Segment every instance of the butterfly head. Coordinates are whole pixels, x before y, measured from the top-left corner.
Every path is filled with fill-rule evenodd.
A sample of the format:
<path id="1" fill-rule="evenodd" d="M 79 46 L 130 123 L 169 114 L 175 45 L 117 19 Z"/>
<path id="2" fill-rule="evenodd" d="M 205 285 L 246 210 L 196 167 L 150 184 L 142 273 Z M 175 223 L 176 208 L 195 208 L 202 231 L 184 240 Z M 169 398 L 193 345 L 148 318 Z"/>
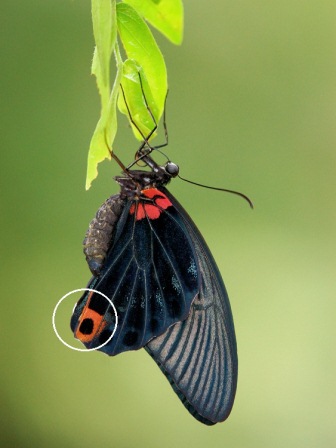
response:
<path id="1" fill-rule="evenodd" d="M 169 183 L 171 179 L 177 176 L 179 172 L 179 167 L 174 163 L 169 161 L 164 164 L 166 165 L 158 165 L 148 156 L 147 164 L 151 169 L 151 171 L 141 170 L 131 170 L 125 171 L 125 175 L 114 177 L 121 187 L 121 194 L 129 197 L 131 195 L 139 195 L 143 189 L 154 188 L 164 186 Z"/>

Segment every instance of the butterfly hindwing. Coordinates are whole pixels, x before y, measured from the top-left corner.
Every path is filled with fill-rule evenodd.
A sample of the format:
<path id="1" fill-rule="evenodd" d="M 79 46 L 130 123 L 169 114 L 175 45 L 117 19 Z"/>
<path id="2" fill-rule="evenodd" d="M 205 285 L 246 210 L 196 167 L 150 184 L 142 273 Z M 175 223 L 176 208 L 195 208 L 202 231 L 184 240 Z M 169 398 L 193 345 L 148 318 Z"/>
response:
<path id="1" fill-rule="evenodd" d="M 144 199 L 139 201 L 127 201 L 116 226 L 114 241 L 105 261 L 99 277 L 94 277 L 87 287 L 100 291 L 112 300 L 118 313 L 118 324 L 114 337 L 100 350 L 110 355 L 115 355 L 123 351 L 139 349 L 154 337 L 163 333 L 172 325 L 187 318 L 191 304 L 198 292 L 199 283 L 196 257 L 192 241 L 188 233 L 184 220 L 162 191 L 153 188 L 145 191 Z M 113 312 L 109 306 L 102 312 L 100 325 L 90 325 L 98 330 L 84 337 L 80 331 L 80 324 L 88 309 L 88 303 L 96 299 L 99 294 L 85 293 L 75 309 L 71 324 L 72 329 L 77 337 L 89 348 L 97 347 L 107 340 L 114 328 Z"/>
<path id="2" fill-rule="evenodd" d="M 237 383 L 238 361 L 233 319 L 227 293 L 220 274 L 213 258 L 203 238 L 191 219 L 178 203 L 166 190 L 165 192 L 184 221 L 197 255 L 200 284 L 199 293 L 191 305 L 190 313 L 187 319 L 172 326 L 165 333 L 149 342 L 145 348 L 162 370 L 185 406 L 194 417 L 206 424 L 211 425 L 224 420 L 229 416 L 234 400 Z"/>

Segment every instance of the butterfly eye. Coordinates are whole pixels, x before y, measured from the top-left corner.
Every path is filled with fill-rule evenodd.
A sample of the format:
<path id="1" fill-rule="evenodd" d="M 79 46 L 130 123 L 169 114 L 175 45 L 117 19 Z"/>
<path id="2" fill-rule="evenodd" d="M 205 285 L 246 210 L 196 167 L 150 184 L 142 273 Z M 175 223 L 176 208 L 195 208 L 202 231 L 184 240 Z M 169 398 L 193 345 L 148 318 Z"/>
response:
<path id="1" fill-rule="evenodd" d="M 165 168 L 166 172 L 172 176 L 172 177 L 176 177 L 178 175 L 179 171 L 179 166 L 172 162 L 167 162 L 165 166 Z"/>

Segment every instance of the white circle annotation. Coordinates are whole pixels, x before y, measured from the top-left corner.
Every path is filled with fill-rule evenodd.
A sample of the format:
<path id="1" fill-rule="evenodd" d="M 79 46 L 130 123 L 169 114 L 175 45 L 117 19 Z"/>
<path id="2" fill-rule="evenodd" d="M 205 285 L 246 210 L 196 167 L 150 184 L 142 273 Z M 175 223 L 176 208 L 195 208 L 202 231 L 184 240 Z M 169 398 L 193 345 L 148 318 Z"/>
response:
<path id="1" fill-rule="evenodd" d="M 118 316 L 117 311 L 113 303 L 106 295 L 99 291 L 93 289 L 87 288 L 80 288 L 69 292 L 62 297 L 57 303 L 54 309 L 52 317 L 52 321 L 53 329 L 57 337 L 64 345 L 73 350 L 81 352 L 89 352 L 97 350 L 101 348 L 107 344 L 111 341 L 116 331 L 118 324 Z M 96 347 L 88 349 L 83 349 L 74 347 L 69 344 L 62 339 L 57 330 L 55 320 L 57 310 L 59 306 L 62 302 L 64 300 L 73 293 L 82 292 L 87 291 L 93 292 L 99 294 L 103 297 L 109 302 L 113 309 L 115 316 L 116 321 L 114 329 L 110 337 L 102 344 Z"/>

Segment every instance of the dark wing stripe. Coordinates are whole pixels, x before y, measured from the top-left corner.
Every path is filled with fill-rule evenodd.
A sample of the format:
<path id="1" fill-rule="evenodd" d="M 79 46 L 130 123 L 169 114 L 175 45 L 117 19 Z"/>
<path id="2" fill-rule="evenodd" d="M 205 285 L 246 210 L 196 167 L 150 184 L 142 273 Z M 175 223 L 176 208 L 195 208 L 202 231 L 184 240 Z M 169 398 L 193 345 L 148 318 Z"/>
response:
<path id="1" fill-rule="evenodd" d="M 165 334 L 161 336 L 159 341 L 157 337 L 153 342 L 153 344 L 155 340 L 155 346 L 160 345 L 158 348 L 166 362 L 169 363 L 171 358 L 179 348 L 180 344 L 179 345 L 180 337 L 174 337 L 174 335 L 177 336 L 178 331 L 180 327 L 180 323 L 178 323 L 170 328 Z"/>
<path id="2" fill-rule="evenodd" d="M 151 235 L 153 240 L 153 236 L 155 236 L 165 255 L 172 268 L 172 269 L 176 276 L 179 282 L 180 288 L 183 294 L 183 299 L 185 307 L 186 305 L 186 300 L 185 295 L 183 289 L 183 284 L 180 277 L 177 272 L 174 265 L 174 262 L 169 255 L 166 249 L 157 233 L 153 227 L 151 223 L 151 221 L 148 217 L 146 212 L 147 221 L 152 231 Z M 165 210 L 162 212 L 165 213 Z M 170 213 L 169 216 L 171 216 Z"/>
<path id="3" fill-rule="evenodd" d="M 148 322 L 148 300 L 145 300 L 145 305 L 144 321 L 147 322 Z M 148 297 L 147 287 L 146 276 L 144 271 L 144 291 L 145 297 Z M 140 345 L 143 346 L 146 332 L 146 326 L 144 326 L 144 329 Z"/>
<path id="4" fill-rule="evenodd" d="M 225 376 L 225 384 L 231 385 L 224 390 L 224 403 L 228 403 L 233 402 L 234 396 L 236 390 L 237 380 L 237 365 L 238 361 L 232 358 L 230 354 L 232 351 L 232 347 L 227 337 L 224 341 L 225 347 L 224 349 L 226 354 L 225 359 L 225 368 L 224 372 Z M 236 373 L 236 375 L 233 374 Z M 232 396 L 233 393 L 233 398 Z"/>
<path id="5" fill-rule="evenodd" d="M 186 338 L 186 340 L 189 344 L 190 356 L 190 362 L 186 357 L 183 361 L 184 365 L 180 366 L 183 368 L 184 376 L 176 380 L 181 384 L 185 384 L 186 382 L 190 382 L 190 392 L 192 395 L 196 393 L 197 387 L 197 378 L 196 374 L 191 380 L 190 375 L 190 370 L 197 370 L 197 363 L 198 356 L 201 351 L 201 347 L 203 343 L 205 333 L 201 333 L 204 328 L 205 323 L 201 316 L 196 315 L 193 309 L 193 316 L 190 322 L 190 328 L 187 334 L 181 336 Z M 190 342 L 196 342 L 196 346 L 190 346 Z"/>
<path id="6" fill-rule="evenodd" d="M 167 358 L 167 362 L 171 362 L 172 363 L 172 368 L 174 368 L 173 366 L 180 367 L 180 363 L 185 356 L 190 356 L 186 350 L 187 348 L 187 344 L 188 344 L 192 329 L 192 325 L 190 325 L 186 336 L 182 344 L 182 339 L 178 346 L 177 350 L 171 353 L 169 357 Z M 176 370 L 175 374 L 181 376 L 182 372 L 178 370 Z"/>
<path id="7" fill-rule="evenodd" d="M 225 340 L 220 339 L 217 335 L 216 340 L 218 348 L 219 347 L 217 355 L 217 375 L 219 379 L 217 382 L 217 389 L 215 403 L 215 408 L 220 409 L 220 402 L 222 395 L 222 390 L 226 382 L 226 373 L 227 357 L 228 351 L 225 347 Z M 221 320 L 218 324 L 218 320 L 215 325 L 222 327 L 217 329 L 217 334 L 225 334 L 225 328 L 223 328 L 223 323 Z M 218 357 L 218 353 L 223 353 L 223 357 L 219 356 Z"/>
<path id="8" fill-rule="evenodd" d="M 208 403 L 206 405 L 206 410 L 210 412 L 210 403 L 214 403 L 215 408 L 219 406 L 219 399 L 221 395 L 221 390 L 222 386 L 224 383 L 224 379 L 223 375 L 221 375 L 222 370 L 221 369 L 223 365 L 222 363 L 222 359 L 216 354 L 214 366 L 214 370 L 216 371 L 216 376 L 220 378 L 223 378 L 223 382 L 219 381 L 216 382 L 213 386 L 213 390 L 212 395 L 210 399 L 208 399 Z"/>
<path id="9" fill-rule="evenodd" d="M 155 264 L 153 262 L 152 265 L 155 274 L 155 278 L 157 282 L 157 284 L 159 288 L 162 299 L 164 296 L 160 281 L 159 280 Z M 167 315 L 167 311 L 166 307 L 163 307 L 163 308 L 165 315 L 163 326 L 165 327 L 166 325 Z"/>
<path id="10" fill-rule="evenodd" d="M 163 338 L 162 339 L 160 352 L 162 349 L 162 354 L 167 362 L 168 363 L 171 358 L 179 348 L 180 344 L 179 343 L 179 337 L 172 337 L 172 335 L 176 332 L 179 327 L 179 323 L 172 327 L 171 326 L 171 331 L 167 331 Z"/>
<path id="11" fill-rule="evenodd" d="M 128 300 L 126 308 L 126 311 L 123 317 L 123 320 L 121 324 L 117 330 L 117 335 L 113 338 L 115 338 L 115 345 L 118 346 L 118 343 L 122 334 L 123 329 L 127 320 L 127 318 L 132 302 L 132 294 L 131 294 Z M 135 288 L 137 280 L 137 276 L 136 274 L 133 278 L 133 282 L 132 291 L 133 292 Z M 134 261 L 133 257 L 128 266 L 131 270 L 131 265 Z M 121 282 L 119 282 L 118 288 L 114 294 L 113 299 L 119 289 Z M 126 275 L 128 269 L 127 269 L 122 277 L 122 280 Z"/>
<path id="12" fill-rule="evenodd" d="M 210 357 L 209 358 L 209 368 L 204 372 L 205 374 L 202 379 L 202 387 L 199 387 L 197 391 L 198 392 L 196 396 L 194 398 L 197 402 L 204 403 L 205 401 L 206 405 L 209 401 L 208 399 L 211 394 L 211 390 L 213 386 L 213 384 L 209 383 L 208 378 L 209 380 L 210 373 L 213 374 L 214 365 L 214 361 L 213 361 L 215 354 L 215 344 L 212 348 Z"/>
<path id="13" fill-rule="evenodd" d="M 177 377 L 177 382 L 181 382 L 185 379 L 185 375 L 189 375 L 188 369 L 189 371 L 189 365 L 192 370 L 195 365 L 195 352 L 198 357 L 199 347 L 204 339 L 204 335 L 202 333 L 202 337 L 200 340 L 198 337 L 190 338 L 193 325 L 190 325 L 189 331 L 185 339 L 184 343 L 183 348 L 180 353 L 179 358 L 177 359 L 175 364 L 178 365 L 182 360 L 182 356 L 184 356 L 183 364 L 181 365 L 181 369 L 180 373 Z M 202 317 L 196 322 L 196 326 L 201 331 L 204 324 Z"/>
<path id="14" fill-rule="evenodd" d="M 207 395 L 212 394 L 205 399 L 203 397 L 203 402 L 208 402 L 208 405 L 206 405 L 206 409 L 208 409 L 211 403 L 215 403 L 214 406 L 216 408 L 221 397 L 220 390 L 224 382 L 224 377 L 222 367 L 223 363 L 223 359 L 217 354 L 221 353 L 225 356 L 226 351 L 223 351 L 223 346 L 222 341 L 217 335 L 222 333 L 219 327 L 222 324 L 216 320 L 215 324 L 216 330 L 215 334 L 216 334 L 215 340 L 213 343 L 213 347 L 214 351 L 217 348 L 215 355 L 215 360 L 210 363 L 211 369 L 211 378 L 215 377 L 219 379 L 213 384 L 212 391 Z"/>
<path id="15" fill-rule="evenodd" d="M 202 331 L 202 337 L 201 342 L 198 348 L 198 352 L 196 353 L 198 365 L 195 371 L 194 385 L 191 384 L 191 389 L 190 393 L 192 399 L 196 399 L 204 386 L 204 376 L 203 367 L 204 363 L 210 366 L 211 370 L 212 366 L 207 359 L 211 357 L 211 347 L 212 343 L 211 336 L 211 326 L 208 319 L 204 315 L 197 312 L 198 320 L 204 320 L 203 328 L 199 329 Z M 189 385 L 185 384 L 186 388 Z M 188 368 L 188 366 L 185 367 Z"/>

